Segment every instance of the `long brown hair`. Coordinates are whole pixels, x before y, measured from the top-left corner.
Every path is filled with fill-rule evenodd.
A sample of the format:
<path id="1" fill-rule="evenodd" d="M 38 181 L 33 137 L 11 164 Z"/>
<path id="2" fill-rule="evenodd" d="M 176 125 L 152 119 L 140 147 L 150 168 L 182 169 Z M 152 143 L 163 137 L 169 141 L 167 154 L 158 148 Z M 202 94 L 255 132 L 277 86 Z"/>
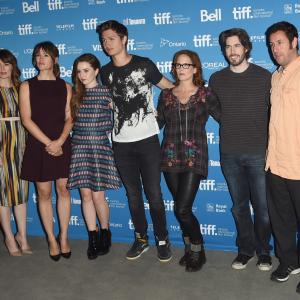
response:
<path id="1" fill-rule="evenodd" d="M 32 56 L 32 63 L 35 68 L 39 71 L 38 67 L 37 66 L 36 57 L 41 49 L 47 53 L 51 58 L 53 62 L 53 72 L 55 77 L 58 78 L 60 77 L 60 69 L 59 65 L 56 61 L 59 57 L 59 53 L 58 49 L 52 42 L 48 41 L 43 41 L 45 42 L 41 42 L 35 45 Z"/>
<path id="2" fill-rule="evenodd" d="M 79 62 L 85 62 L 89 63 L 94 70 L 98 69 L 100 72 L 100 63 L 96 56 L 90 53 L 85 53 L 80 56 L 74 61 L 73 66 L 72 74 L 73 90 L 71 102 L 71 115 L 74 121 L 76 119 L 76 115 L 81 104 L 83 98 L 85 94 L 85 87 L 79 79 L 77 75 L 77 67 Z M 98 78 L 99 74 L 99 72 L 97 76 Z"/>
<path id="3" fill-rule="evenodd" d="M 20 78 L 21 73 L 19 68 L 17 64 L 17 60 L 13 53 L 6 49 L 0 49 L 0 60 L 4 61 L 2 62 L 4 63 L 8 63 L 12 65 L 12 70 L 11 79 L 13 86 L 14 86 L 18 89 L 21 83 Z"/>
<path id="4" fill-rule="evenodd" d="M 200 59 L 197 53 L 193 51 L 189 50 L 180 50 L 174 54 L 172 68 L 171 72 L 175 81 L 175 86 L 179 85 L 179 81 L 177 75 L 176 69 L 175 68 L 175 64 L 177 61 L 179 56 L 182 55 L 186 55 L 191 59 L 192 63 L 197 70 L 195 74 L 193 76 L 193 82 L 196 86 L 200 87 L 204 87 L 205 82 L 203 78 L 202 67 Z"/>

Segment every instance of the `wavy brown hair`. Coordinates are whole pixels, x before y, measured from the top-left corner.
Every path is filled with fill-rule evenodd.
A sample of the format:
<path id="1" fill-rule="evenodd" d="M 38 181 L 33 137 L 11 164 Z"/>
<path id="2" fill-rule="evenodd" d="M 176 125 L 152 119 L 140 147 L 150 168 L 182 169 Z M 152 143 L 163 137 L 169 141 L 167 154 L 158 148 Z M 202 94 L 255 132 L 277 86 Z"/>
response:
<path id="1" fill-rule="evenodd" d="M 32 63 L 35 68 L 39 71 L 39 70 L 37 66 L 36 57 L 41 49 L 47 53 L 51 58 L 53 62 L 53 72 L 55 77 L 58 78 L 60 77 L 60 69 L 59 65 L 55 60 L 59 58 L 59 52 L 57 47 L 52 42 L 48 41 L 43 41 L 45 42 L 41 42 L 35 45 L 32 56 Z"/>
<path id="2" fill-rule="evenodd" d="M 181 50 L 175 53 L 173 59 L 172 68 L 171 72 L 173 77 L 175 80 L 175 86 L 179 85 L 179 82 L 175 66 L 180 55 L 185 55 L 189 57 L 191 59 L 192 63 L 197 70 L 195 74 L 193 76 L 193 82 L 196 86 L 200 87 L 204 87 L 205 82 L 203 78 L 202 67 L 200 59 L 197 53 L 193 51 L 185 49 L 186 50 Z"/>
<path id="3" fill-rule="evenodd" d="M 0 49 L 0 60 L 4 63 L 8 63 L 12 65 L 12 70 L 11 79 L 13 86 L 14 86 L 18 89 L 21 83 L 20 78 L 21 73 L 19 68 L 17 64 L 17 60 L 13 53 L 6 49 Z"/>
<path id="4" fill-rule="evenodd" d="M 85 94 L 85 87 L 79 79 L 77 75 L 77 68 L 79 63 L 81 62 L 85 62 L 89 63 L 94 70 L 98 69 L 100 72 L 100 63 L 96 56 L 90 53 L 85 53 L 80 56 L 74 61 L 73 66 L 72 74 L 73 90 L 71 102 L 71 115 L 74 121 L 76 118 L 76 116 L 81 104 L 83 98 Z M 99 74 L 98 72 L 97 79 L 98 81 Z"/>
<path id="5" fill-rule="evenodd" d="M 248 34 L 244 29 L 240 28 L 231 28 L 220 33 L 219 38 L 219 43 L 223 54 L 226 59 L 226 44 L 227 38 L 235 36 L 237 36 L 242 46 L 248 51 L 245 53 L 246 59 L 249 59 L 252 48 L 252 43 L 250 38 Z"/>

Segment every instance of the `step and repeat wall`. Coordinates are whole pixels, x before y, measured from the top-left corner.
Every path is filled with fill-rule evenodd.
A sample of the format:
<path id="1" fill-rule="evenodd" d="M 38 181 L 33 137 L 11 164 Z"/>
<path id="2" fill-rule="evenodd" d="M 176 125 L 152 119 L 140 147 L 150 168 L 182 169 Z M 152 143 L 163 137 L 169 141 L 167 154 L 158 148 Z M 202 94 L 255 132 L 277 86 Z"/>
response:
<path id="1" fill-rule="evenodd" d="M 227 66 L 219 47 L 218 38 L 220 31 L 234 27 L 240 27 L 247 30 L 253 43 L 253 49 L 250 61 L 271 71 L 275 69 L 267 50 L 265 36 L 265 29 L 274 22 L 285 20 L 294 24 L 300 30 L 300 0 L 278 0 L 274 1 L 264 0 L 235 1 L 200 0 L 52 0 L 22 1 L 18 0 L 0 0 L 0 47 L 9 49 L 16 55 L 22 74 L 22 81 L 37 75 L 31 63 L 32 52 L 35 44 L 48 39 L 57 45 L 60 55 L 61 77 L 71 83 L 72 63 L 76 57 L 87 52 L 94 53 L 100 60 L 102 65 L 107 63 L 109 59 L 102 50 L 95 30 L 97 25 L 109 19 L 115 19 L 127 26 L 129 31 L 128 49 L 130 53 L 148 57 L 152 59 L 163 74 L 170 78 L 171 63 L 174 53 L 182 49 L 190 49 L 196 51 L 201 59 L 205 78 L 207 81 L 212 73 Z M 219 153 L 219 136 L 217 123 L 211 117 L 206 126 L 209 151 L 209 177 L 200 183 L 199 190 L 193 209 L 201 224 L 201 229 L 207 248 L 227 250 L 235 250 L 236 231 L 231 212 L 232 204 L 228 189 L 220 168 Z M 114 241 L 128 243 L 132 240 L 134 228 L 130 217 L 125 190 L 123 188 L 117 191 L 108 191 L 106 195 L 111 209 L 110 225 Z M 69 232 L 71 238 L 86 239 L 87 235 L 81 208 L 81 202 L 79 192 L 74 190 L 71 194 L 72 207 Z M 173 244 L 181 244 L 181 237 L 179 225 L 174 216 L 174 202 L 162 177 L 161 181 L 170 237 Z M 37 198 L 34 186 L 31 182 L 30 189 L 28 211 L 28 230 L 30 235 L 44 235 L 37 211 Z M 149 206 L 145 198 L 145 203 L 149 224 L 149 235 L 153 242 L 153 227 L 149 212 Z M 157 101 L 159 90 L 154 88 L 154 100 Z M 54 219 L 57 232 L 57 215 Z M 53 206 L 57 202 L 53 196 Z"/>

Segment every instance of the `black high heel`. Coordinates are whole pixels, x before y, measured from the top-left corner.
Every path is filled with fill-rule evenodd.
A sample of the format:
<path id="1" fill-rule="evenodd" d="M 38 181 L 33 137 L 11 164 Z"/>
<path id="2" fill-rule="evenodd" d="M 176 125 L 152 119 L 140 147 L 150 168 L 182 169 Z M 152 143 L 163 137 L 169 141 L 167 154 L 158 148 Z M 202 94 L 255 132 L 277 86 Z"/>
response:
<path id="1" fill-rule="evenodd" d="M 61 252 L 61 256 L 66 259 L 69 259 L 70 258 L 72 253 L 71 250 L 68 252 Z"/>
<path id="2" fill-rule="evenodd" d="M 52 255 L 50 253 L 50 247 L 49 250 L 49 256 L 52 260 L 56 262 L 59 261 L 60 257 L 61 257 L 61 253 L 59 252 L 58 254 Z M 60 247 L 59 246 L 59 242 L 58 245 L 59 249 Z M 48 243 L 49 245 L 49 240 Z"/>
<path id="3" fill-rule="evenodd" d="M 50 254 L 50 252 L 49 252 L 49 256 L 52 260 L 57 262 L 60 258 L 61 256 L 61 254 L 53 255 Z"/>
<path id="4" fill-rule="evenodd" d="M 63 258 L 68 259 L 70 258 L 72 253 L 71 250 L 68 252 L 63 252 L 61 251 L 60 254 Z M 60 250 L 61 250 L 60 239 L 60 235 L 58 235 L 57 238 L 57 242 L 60 248 Z"/>

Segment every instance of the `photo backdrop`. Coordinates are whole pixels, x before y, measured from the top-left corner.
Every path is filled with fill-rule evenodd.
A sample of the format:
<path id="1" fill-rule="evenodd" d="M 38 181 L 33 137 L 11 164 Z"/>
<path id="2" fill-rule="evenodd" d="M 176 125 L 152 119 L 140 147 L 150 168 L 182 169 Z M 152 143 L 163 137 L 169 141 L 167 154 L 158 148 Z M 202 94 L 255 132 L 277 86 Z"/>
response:
<path id="1" fill-rule="evenodd" d="M 300 0 L 252 0 L 248 1 L 238 0 L 229 1 L 211 0 L 93 0 L 48 0 L 29 1 L 14 0 L 0 0 L 0 47 L 9 49 L 16 55 L 22 74 L 22 80 L 26 80 L 37 74 L 31 63 L 31 58 L 34 45 L 39 42 L 49 40 L 57 45 L 60 55 L 61 77 L 71 83 L 72 64 L 75 58 L 83 53 L 92 52 L 100 59 L 102 65 L 107 63 L 109 59 L 102 50 L 95 30 L 97 25 L 109 19 L 115 19 L 127 26 L 129 31 L 128 51 L 133 54 L 149 57 L 155 62 L 159 70 L 170 79 L 171 60 L 175 52 L 185 48 L 196 51 L 201 58 L 205 78 L 207 81 L 212 73 L 227 66 L 218 44 L 218 36 L 221 31 L 234 27 L 240 27 L 247 30 L 253 43 L 253 49 L 250 61 L 271 71 L 275 69 L 267 51 L 264 33 L 267 27 L 276 21 L 286 20 L 296 25 L 300 30 Z M 231 212 L 232 202 L 220 168 L 219 155 L 219 136 L 217 123 L 210 118 L 207 124 L 207 137 L 209 149 L 209 174 L 207 179 L 201 182 L 193 209 L 201 224 L 201 230 L 208 249 L 235 250 L 236 231 Z M 113 241 L 130 243 L 133 237 L 133 226 L 130 216 L 125 192 L 123 188 L 119 190 L 106 192 L 111 210 L 110 226 L 113 234 Z M 69 233 L 71 238 L 86 239 L 87 234 L 81 210 L 81 201 L 78 191 L 74 190 L 72 194 L 72 208 Z M 173 214 L 174 203 L 162 177 L 162 187 L 171 242 L 177 245 L 181 244 L 180 228 Z M 29 235 L 44 235 L 37 211 L 36 193 L 32 183 L 30 188 L 27 223 Z M 149 222 L 149 235 L 153 243 L 153 227 L 146 198 L 145 205 Z M 154 88 L 154 100 L 157 101 L 159 90 Z M 57 218 L 55 214 L 54 220 L 57 232 Z M 55 196 L 53 196 L 53 205 L 55 205 Z"/>

